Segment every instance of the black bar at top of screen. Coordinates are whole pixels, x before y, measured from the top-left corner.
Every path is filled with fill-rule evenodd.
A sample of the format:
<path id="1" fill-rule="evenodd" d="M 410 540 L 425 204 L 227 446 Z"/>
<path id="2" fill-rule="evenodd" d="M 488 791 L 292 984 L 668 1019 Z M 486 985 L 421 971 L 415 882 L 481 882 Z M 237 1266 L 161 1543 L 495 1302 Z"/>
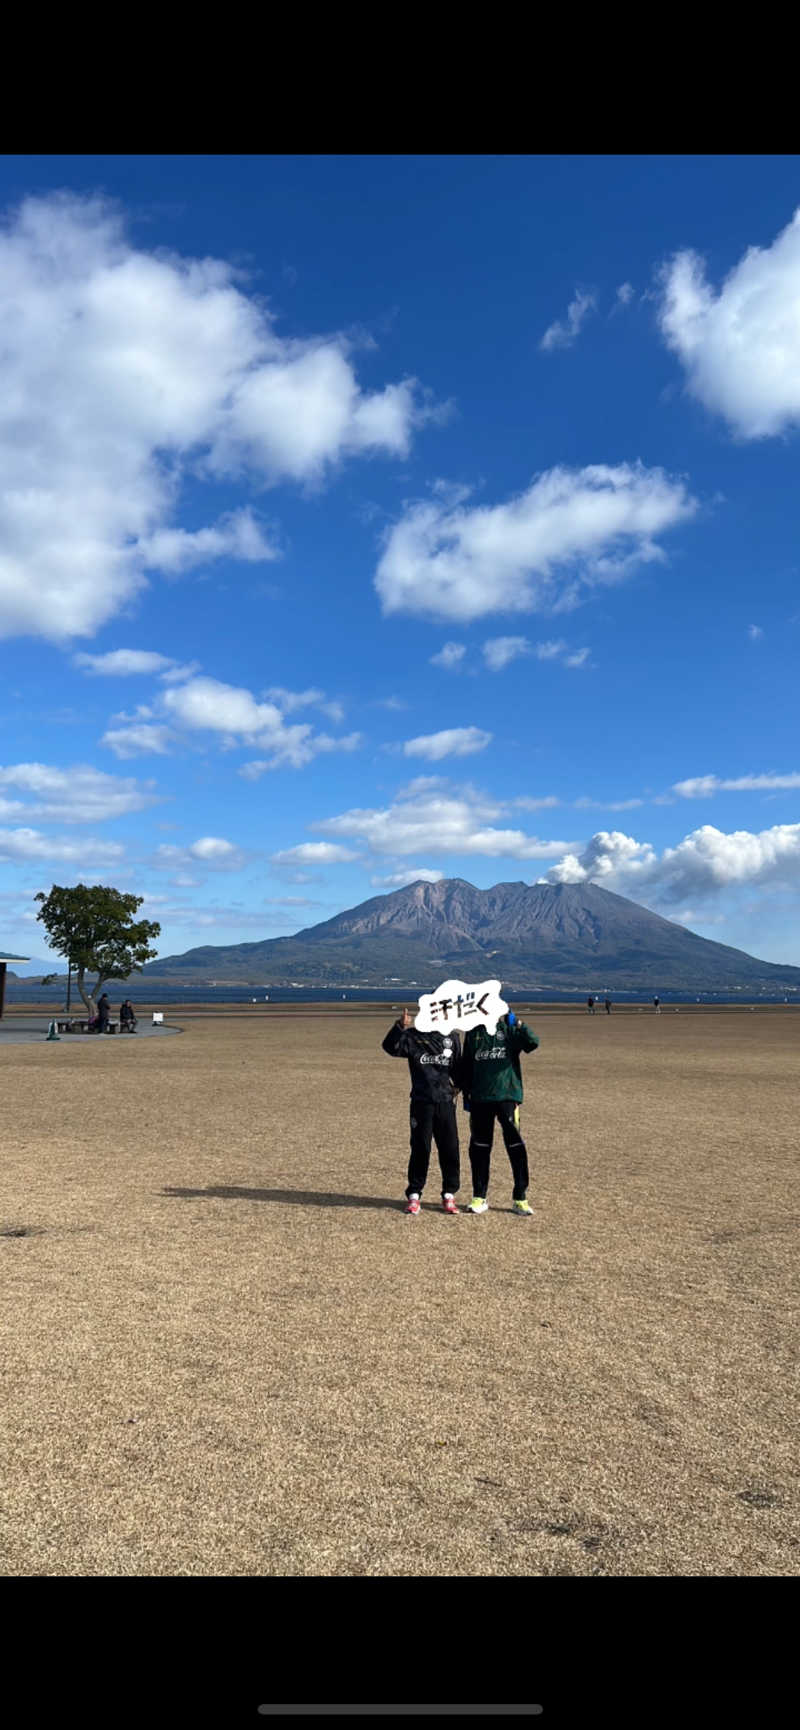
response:
<path id="1" fill-rule="evenodd" d="M 485 1716 L 508 1715 L 541 1715 L 544 1709 L 540 1704 L 522 1705 L 400 1705 L 396 1704 L 374 1705 L 294 1705 L 265 1705 L 258 1706 L 258 1712 L 263 1715 L 410 1715 L 480 1715 Z"/>

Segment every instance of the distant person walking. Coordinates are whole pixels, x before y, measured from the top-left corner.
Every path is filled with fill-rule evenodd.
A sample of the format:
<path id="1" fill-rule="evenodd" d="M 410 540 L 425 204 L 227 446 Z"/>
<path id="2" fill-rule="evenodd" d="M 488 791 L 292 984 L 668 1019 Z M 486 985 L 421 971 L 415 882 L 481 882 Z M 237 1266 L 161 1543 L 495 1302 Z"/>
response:
<path id="1" fill-rule="evenodd" d="M 660 999 L 658 996 L 654 996 L 653 1001 L 654 1008 L 656 1013 L 660 1015 L 661 1009 L 660 1003 Z"/>
<path id="2" fill-rule="evenodd" d="M 606 1013 L 609 1014 L 611 1013 L 612 1003 L 610 997 L 606 996 L 604 1000 L 604 1005 Z"/>
<path id="3" fill-rule="evenodd" d="M 97 1030 L 99 1034 L 107 1033 L 108 1029 L 110 1010 L 110 1004 L 107 994 L 104 992 L 99 999 L 98 1004 Z"/>
<path id="4" fill-rule="evenodd" d="M 589 996 L 587 999 L 587 1008 L 589 1014 L 595 1014 L 595 1000 L 593 996 Z"/>
<path id="5" fill-rule="evenodd" d="M 455 1101 L 461 1082 L 462 1047 L 459 1033 L 418 1032 L 413 1028 L 409 1012 L 404 1008 L 402 1016 L 392 1026 L 381 1045 L 388 1055 L 408 1059 L 411 1082 L 410 1111 L 410 1153 L 405 1212 L 412 1215 L 420 1214 L 421 1199 L 428 1173 L 432 1141 L 435 1140 L 441 1172 L 443 1210 L 450 1214 L 458 1214 L 455 1197 L 460 1185 L 460 1156 Z"/>
<path id="6" fill-rule="evenodd" d="M 491 1153 L 495 1122 L 499 1123 L 513 1173 L 512 1207 L 515 1214 L 529 1217 L 533 1212 L 527 1200 L 529 1177 L 527 1150 L 520 1132 L 520 1106 L 524 1097 L 519 1054 L 536 1050 L 540 1041 L 511 1011 L 499 1020 L 493 1036 L 483 1026 L 472 1029 L 465 1035 L 462 1078 L 465 1107 L 470 1111 L 471 1136 L 469 1147 L 473 1192 L 468 1211 L 478 1214 L 487 1212 Z"/>

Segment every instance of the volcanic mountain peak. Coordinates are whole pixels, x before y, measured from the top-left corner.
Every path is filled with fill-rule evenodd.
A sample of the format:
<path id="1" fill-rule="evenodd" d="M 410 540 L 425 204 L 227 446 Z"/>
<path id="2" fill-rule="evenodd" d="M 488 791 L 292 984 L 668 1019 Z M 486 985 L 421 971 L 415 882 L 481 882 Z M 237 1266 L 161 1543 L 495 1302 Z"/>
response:
<path id="1" fill-rule="evenodd" d="M 384 896 L 377 897 L 301 934 L 308 939 L 326 940 L 335 937 L 389 933 L 457 938 L 480 945 L 486 940 L 548 934 L 575 939 L 597 940 L 603 930 L 649 919 L 666 928 L 672 923 L 629 901 L 591 884 L 527 884 L 523 881 L 501 883 L 483 891 L 460 879 L 443 879 L 435 883 L 420 880 Z"/>
<path id="2" fill-rule="evenodd" d="M 413 934 L 448 931 L 470 938 L 477 925 L 481 923 L 485 893 L 461 879 L 444 879 L 434 883 L 420 879 L 388 895 L 376 897 L 314 929 L 321 937 L 322 933 L 362 935 L 391 931 Z"/>
<path id="3" fill-rule="evenodd" d="M 500 883 L 484 891 L 459 878 L 430 882 L 418 880 L 388 894 L 377 896 L 328 920 L 287 937 L 225 947 L 203 947 L 147 965 L 147 975 L 273 983 L 379 985 L 394 981 L 435 988 L 445 969 L 468 979 L 491 973 L 513 987 L 593 987 L 610 984 L 636 989 L 719 989 L 756 984 L 800 987 L 800 969 L 764 962 L 731 947 L 708 940 L 630 900 L 594 884 Z"/>

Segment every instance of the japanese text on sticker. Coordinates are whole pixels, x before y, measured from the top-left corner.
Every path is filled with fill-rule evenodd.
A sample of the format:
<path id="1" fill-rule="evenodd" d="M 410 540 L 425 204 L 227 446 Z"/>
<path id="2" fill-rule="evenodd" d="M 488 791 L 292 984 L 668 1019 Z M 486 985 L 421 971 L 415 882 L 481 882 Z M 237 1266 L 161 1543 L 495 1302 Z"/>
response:
<path id="1" fill-rule="evenodd" d="M 496 979 L 470 985 L 460 980 L 447 980 L 435 992 L 421 995 L 419 999 L 419 1012 L 414 1023 L 418 1031 L 425 1032 L 445 1029 L 449 1031 L 482 1025 L 493 1035 L 498 1021 L 508 1010 L 508 1005 L 500 998 L 501 982 Z"/>

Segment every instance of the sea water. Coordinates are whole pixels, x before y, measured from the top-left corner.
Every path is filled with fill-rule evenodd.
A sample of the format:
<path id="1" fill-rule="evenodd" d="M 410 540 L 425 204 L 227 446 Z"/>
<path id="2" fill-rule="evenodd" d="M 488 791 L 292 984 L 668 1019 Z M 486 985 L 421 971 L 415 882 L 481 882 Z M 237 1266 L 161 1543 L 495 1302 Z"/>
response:
<path id="1" fill-rule="evenodd" d="M 300 1003 L 354 1004 L 375 1002 L 390 1004 L 415 1003 L 423 990 L 435 989 L 436 981 L 420 982 L 419 986 L 402 985 L 354 988 L 340 986 L 325 988 L 254 986 L 174 986 L 155 978 L 108 982 L 106 989 L 113 1006 L 127 996 L 134 1003 L 159 1004 L 253 1005 Z M 784 1003 L 800 1005 L 800 991 L 754 991 L 750 988 L 716 992 L 664 991 L 655 980 L 651 990 L 625 990 L 589 983 L 581 989 L 559 990 L 542 985 L 502 992 L 508 1003 L 585 1003 L 588 995 L 594 995 L 598 1012 L 602 1010 L 604 995 L 608 994 L 613 1004 L 651 1006 L 656 993 L 662 1004 L 689 1003 L 728 1005 L 746 1003 Z M 42 987 L 21 979 L 6 981 L 6 1003 L 53 1004 L 66 994 L 66 983 Z M 71 1005 L 77 1013 L 82 1002 L 72 980 Z"/>

